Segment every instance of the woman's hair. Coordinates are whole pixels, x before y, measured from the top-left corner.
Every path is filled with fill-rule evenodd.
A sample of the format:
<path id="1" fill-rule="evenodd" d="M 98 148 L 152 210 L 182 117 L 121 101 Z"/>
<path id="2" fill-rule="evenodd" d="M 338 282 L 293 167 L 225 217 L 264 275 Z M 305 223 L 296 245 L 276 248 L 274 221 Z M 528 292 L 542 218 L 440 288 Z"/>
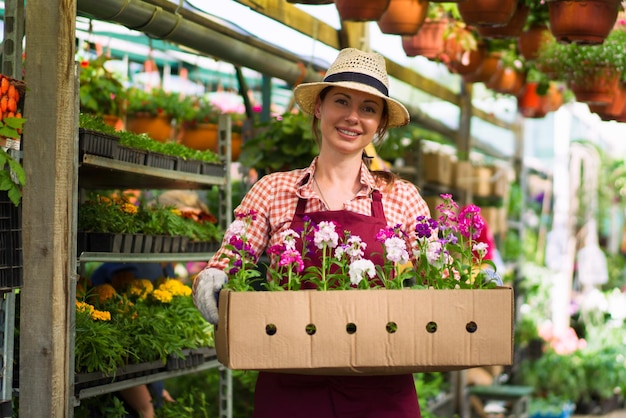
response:
<path id="1" fill-rule="evenodd" d="M 371 170 L 372 158 L 363 152 L 362 160 L 368 168 L 379 184 L 385 184 L 385 188 L 392 186 L 398 176 L 391 172 L 379 170 Z M 383 100 L 383 111 L 380 125 L 373 142 L 375 146 L 382 142 L 388 129 L 389 113 L 387 102 Z M 319 129 L 319 120 L 315 114 L 313 114 L 312 125 L 312 130 L 316 143 L 321 147 L 321 133 Z M 328 86 L 319 93 L 319 98 L 323 101 L 328 93 L 334 86 Z"/>

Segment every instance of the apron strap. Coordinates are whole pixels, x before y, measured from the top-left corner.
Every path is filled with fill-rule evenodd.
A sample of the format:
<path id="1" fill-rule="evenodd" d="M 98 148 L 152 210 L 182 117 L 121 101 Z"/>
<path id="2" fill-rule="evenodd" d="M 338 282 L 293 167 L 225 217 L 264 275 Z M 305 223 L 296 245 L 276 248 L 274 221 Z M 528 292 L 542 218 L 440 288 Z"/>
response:
<path id="1" fill-rule="evenodd" d="M 371 208 L 372 216 L 376 218 L 381 218 L 384 220 L 386 219 L 384 213 L 382 202 L 382 195 L 379 190 L 373 190 L 372 195 L 372 206 Z"/>

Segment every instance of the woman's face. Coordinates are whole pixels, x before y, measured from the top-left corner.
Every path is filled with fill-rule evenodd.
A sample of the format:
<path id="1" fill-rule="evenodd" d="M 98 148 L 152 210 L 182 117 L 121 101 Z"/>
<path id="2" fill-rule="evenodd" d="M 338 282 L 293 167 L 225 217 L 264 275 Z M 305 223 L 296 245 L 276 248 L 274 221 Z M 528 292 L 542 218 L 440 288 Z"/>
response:
<path id="1" fill-rule="evenodd" d="M 316 115 L 320 122 L 320 129 L 322 136 L 322 149 L 330 148 L 344 154 L 359 153 L 372 141 L 378 130 L 383 116 L 384 106 L 383 99 L 374 95 L 340 87 L 332 87 L 322 99 L 318 98 L 316 106 Z"/>

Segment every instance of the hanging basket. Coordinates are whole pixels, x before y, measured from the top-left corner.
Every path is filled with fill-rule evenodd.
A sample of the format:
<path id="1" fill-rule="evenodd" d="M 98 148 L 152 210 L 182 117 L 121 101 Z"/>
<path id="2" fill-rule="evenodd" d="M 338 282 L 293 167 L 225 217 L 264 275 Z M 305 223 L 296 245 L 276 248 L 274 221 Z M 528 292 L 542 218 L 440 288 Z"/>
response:
<path id="1" fill-rule="evenodd" d="M 195 125 L 184 125 L 181 137 L 181 143 L 189 148 L 202 151 L 207 150 L 217 151 L 218 147 L 218 124 L 197 124 Z"/>
<path id="2" fill-rule="evenodd" d="M 552 40 L 553 38 L 549 28 L 544 24 L 536 24 L 521 33 L 518 39 L 518 49 L 521 55 L 528 61 L 534 60 L 537 58 L 539 50 L 543 44 Z"/>
<path id="3" fill-rule="evenodd" d="M 378 21 L 382 16 L 389 6 L 390 0 L 335 0 L 334 2 L 341 20 L 352 21 Z"/>
<path id="4" fill-rule="evenodd" d="M 525 74 L 512 67 L 507 66 L 500 62 L 493 76 L 486 83 L 486 87 L 496 92 L 504 94 L 510 94 L 516 96 L 521 92 L 525 82 Z"/>
<path id="5" fill-rule="evenodd" d="M 595 44 L 601 44 L 613 28 L 619 12 L 620 0 L 549 0 L 548 5 L 550 29 L 557 41 L 564 43 Z"/>
<path id="6" fill-rule="evenodd" d="M 478 70 L 487 54 L 485 43 L 479 43 L 476 50 L 463 50 L 455 38 L 451 37 L 446 40 L 442 59 L 450 72 L 462 75 L 470 74 Z"/>
<path id="7" fill-rule="evenodd" d="M 386 34 L 403 35 L 412 35 L 416 34 L 425 21 L 427 15 L 429 3 L 427 0 L 391 0 L 387 9 L 377 23 L 382 33 Z"/>
<path id="8" fill-rule="evenodd" d="M 520 1 L 511 19 L 503 26 L 478 26 L 476 29 L 481 36 L 485 38 L 498 39 L 515 38 L 520 36 L 523 31 L 525 25 L 531 9 L 522 1 Z"/>
<path id="9" fill-rule="evenodd" d="M 482 26 L 504 26 L 511 20 L 517 8 L 518 0 L 467 0 L 458 4 L 458 10 L 463 20 L 467 25 Z"/>
<path id="10" fill-rule="evenodd" d="M 590 104 L 607 105 L 613 102 L 615 91 L 619 89 L 620 72 L 611 67 L 592 67 L 573 75 L 567 82 L 568 86 L 574 94 L 577 101 Z"/>
<path id="11" fill-rule="evenodd" d="M 402 36 L 402 46 L 405 53 L 408 57 L 423 56 L 431 60 L 438 59 L 444 48 L 444 33 L 448 23 L 446 20 L 431 20 L 427 19 L 417 33 L 411 36 Z"/>
<path id="12" fill-rule="evenodd" d="M 463 80 L 468 83 L 488 82 L 494 75 L 498 68 L 498 65 L 500 61 L 501 53 L 493 52 L 486 55 L 476 71 L 462 76 Z"/>
<path id="13" fill-rule="evenodd" d="M 287 0 L 288 3 L 298 4 L 315 5 L 323 5 L 332 4 L 335 2 L 332 0 Z"/>

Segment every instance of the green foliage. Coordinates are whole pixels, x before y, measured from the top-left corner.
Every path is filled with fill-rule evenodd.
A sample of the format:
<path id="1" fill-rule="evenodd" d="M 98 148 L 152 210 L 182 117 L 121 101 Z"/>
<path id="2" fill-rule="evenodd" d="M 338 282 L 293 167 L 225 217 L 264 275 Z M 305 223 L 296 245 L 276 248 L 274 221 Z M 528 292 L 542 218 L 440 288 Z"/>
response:
<path id="1" fill-rule="evenodd" d="M 111 115 L 121 117 L 125 112 L 126 90 L 122 82 L 122 77 L 108 70 L 105 66 L 106 62 L 110 60 L 107 56 L 101 55 L 93 61 L 82 61 L 79 78 L 80 82 L 80 106 L 81 112 L 90 113 L 96 115 Z"/>
<path id="2" fill-rule="evenodd" d="M 190 126 L 194 126 L 198 124 L 216 124 L 219 122 L 219 118 L 221 111 L 218 107 L 211 103 L 209 99 L 205 97 L 189 97 L 185 99 L 186 103 L 185 109 L 186 113 L 181 117 L 182 121 Z"/>
<path id="3" fill-rule="evenodd" d="M 9 198 L 15 206 L 19 206 L 22 196 L 22 188 L 25 184 L 25 173 L 18 157 L 12 155 L 12 150 L 6 150 L 2 147 L 0 150 L 0 165 L 3 169 L 0 172 L 0 189 L 7 192 Z M 0 121 L 0 137 L 15 139 L 19 139 L 24 124 L 26 119 L 14 117 L 8 117 Z"/>
<path id="4" fill-rule="evenodd" d="M 143 114 L 168 117 L 174 119 L 179 122 L 191 111 L 191 102 L 183 98 L 179 93 L 169 92 L 159 88 L 155 88 L 148 92 L 138 88 L 130 88 L 128 91 L 128 106 L 127 111 L 128 115 Z"/>
<path id="5" fill-rule="evenodd" d="M 145 150 L 172 156 L 180 157 L 186 160 L 195 160 L 212 163 L 219 163 L 219 156 L 214 152 L 210 150 L 195 150 L 174 142 L 163 142 L 155 141 L 146 134 L 138 134 L 127 131 L 121 131 L 116 134 L 120 136 L 120 144 L 131 148 Z"/>
<path id="6" fill-rule="evenodd" d="M 166 386 L 171 395 L 176 399 L 176 403 L 183 404 L 187 414 L 175 415 L 162 415 L 166 417 L 178 418 L 183 417 L 217 417 L 219 413 L 219 401 L 220 397 L 219 388 L 219 370 L 215 368 L 201 372 L 174 378 L 167 381 Z M 248 418 L 252 416 L 253 409 L 254 391 L 258 372 L 232 370 L 233 398 L 233 418 Z M 167 404 L 163 409 L 169 411 L 175 411 L 176 405 Z M 161 417 L 162 410 L 157 411 L 157 417 Z"/>
<path id="7" fill-rule="evenodd" d="M 131 204 L 125 196 L 118 197 L 106 192 L 94 191 L 88 195 L 85 201 L 78 206 L 78 230 L 86 232 L 135 233 L 142 233 L 152 235 L 166 235 L 187 237 L 195 241 L 208 242 L 206 241 L 220 242 L 224 233 L 211 217 L 195 219 L 186 216 L 186 212 L 182 212 L 174 207 L 154 204 L 148 205 L 142 201 L 138 206 Z"/>
<path id="8" fill-rule="evenodd" d="M 290 169 L 303 168 L 309 165 L 314 157 L 318 154 L 318 146 L 314 139 L 311 127 L 311 120 L 309 116 L 301 113 L 296 114 L 286 113 L 279 117 L 273 118 L 268 122 L 259 124 L 255 127 L 257 135 L 243 144 L 239 161 L 243 166 L 270 171 L 276 171 Z"/>
<path id="9" fill-rule="evenodd" d="M 611 31 L 602 44 L 594 45 L 581 45 L 574 43 L 560 43 L 553 39 L 542 46 L 539 51 L 537 59 L 538 68 L 547 69 L 559 80 L 569 80 L 573 78 L 588 77 L 593 76 L 600 68 L 611 67 L 624 77 L 626 69 L 626 31 L 621 29 L 616 29 Z"/>

